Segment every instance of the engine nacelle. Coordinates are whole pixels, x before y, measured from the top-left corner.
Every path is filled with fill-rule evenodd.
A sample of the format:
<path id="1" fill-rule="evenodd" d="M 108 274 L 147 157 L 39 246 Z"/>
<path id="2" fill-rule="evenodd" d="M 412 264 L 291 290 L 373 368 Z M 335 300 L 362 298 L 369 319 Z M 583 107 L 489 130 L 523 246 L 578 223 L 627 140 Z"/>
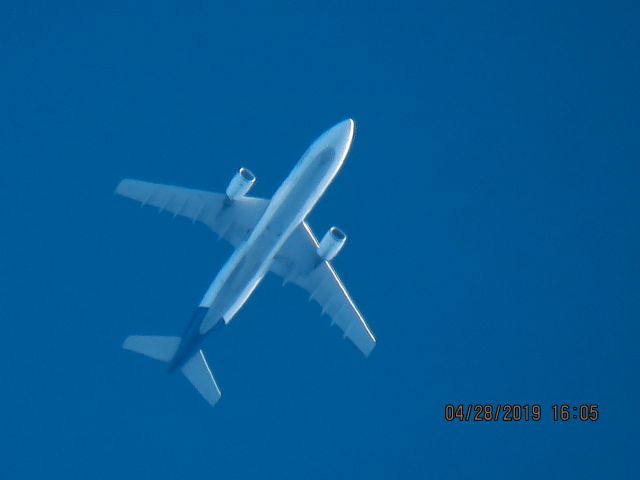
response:
<path id="1" fill-rule="evenodd" d="M 256 179 L 255 175 L 249 170 L 245 168 L 241 168 L 232 179 L 226 190 L 227 197 L 231 200 L 235 200 L 246 195 L 255 183 Z"/>
<path id="2" fill-rule="evenodd" d="M 341 250 L 345 244 L 347 239 L 346 234 L 336 227 L 331 227 L 324 236 L 321 241 L 318 248 L 317 253 L 319 257 L 322 261 L 331 261 Z"/>

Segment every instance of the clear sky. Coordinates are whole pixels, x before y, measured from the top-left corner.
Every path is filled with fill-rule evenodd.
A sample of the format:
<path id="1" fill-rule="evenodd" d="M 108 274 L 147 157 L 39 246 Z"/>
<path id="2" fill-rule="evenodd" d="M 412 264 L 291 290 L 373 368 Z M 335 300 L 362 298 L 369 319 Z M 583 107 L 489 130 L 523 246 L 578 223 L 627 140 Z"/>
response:
<path id="1" fill-rule="evenodd" d="M 0 6 L 0 314 L 2 322 L 0 421 L 0 477 L 8 479 L 54 478 L 247 478 L 318 479 L 337 478 L 638 478 L 638 341 L 640 314 L 639 126 L 640 40 L 638 2 L 530 1 L 133 2 L 115 0 L 104 2 L 3 2 Z M 259 178 L 253 194 L 269 198 L 315 136 L 347 116 L 356 120 L 355 144 L 344 168 L 308 221 L 320 236 L 333 224 L 347 231 L 350 242 L 334 263 L 380 341 L 366 361 L 301 290 L 268 276 L 233 323 L 205 342 L 205 351 L 224 396 L 212 410 L 180 375 L 167 376 L 163 366 L 119 348 L 128 333 L 179 335 L 208 285 L 232 250 L 204 227 L 146 210 L 112 194 L 119 179 L 128 177 L 222 191 L 239 166 L 249 167 Z M 446 403 L 510 403 L 541 404 L 544 418 L 538 423 L 445 423 Z M 553 422 L 552 403 L 599 403 L 601 416 L 596 423 Z"/>

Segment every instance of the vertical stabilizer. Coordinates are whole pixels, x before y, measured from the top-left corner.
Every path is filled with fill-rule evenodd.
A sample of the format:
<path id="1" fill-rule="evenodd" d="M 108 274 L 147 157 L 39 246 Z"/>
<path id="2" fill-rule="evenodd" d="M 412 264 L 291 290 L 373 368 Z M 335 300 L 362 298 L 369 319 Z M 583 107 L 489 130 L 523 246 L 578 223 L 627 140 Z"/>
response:
<path id="1" fill-rule="evenodd" d="M 168 362 L 172 359 L 175 354 L 180 343 L 181 338 L 172 336 L 145 336 L 133 335 L 126 338 L 122 346 L 123 348 L 149 357 L 159 361 Z"/>
<path id="2" fill-rule="evenodd" d="M 219 389 L 203 354 L 202 350 L 200 350 L 182 366 L 181 371 L 205 399 L 212 406 L 220 399 L 221 393 Z"/>

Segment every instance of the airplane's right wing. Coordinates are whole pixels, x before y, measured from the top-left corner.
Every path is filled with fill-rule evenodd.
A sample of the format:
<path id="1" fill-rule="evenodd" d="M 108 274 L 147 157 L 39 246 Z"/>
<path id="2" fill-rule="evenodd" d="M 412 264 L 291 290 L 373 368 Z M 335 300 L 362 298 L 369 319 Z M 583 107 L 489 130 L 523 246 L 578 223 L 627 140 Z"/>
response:
<path id="1" fill-rule="evenodd" d="M 140 202 L 144 205 L 150 205 L 172 213 L 176 216 L 182 216 L 203 223 L 235 247 L 247 238 L 250 232 L 255 226 L 268 206 L 269 200 L 245 196 L 229 202 L 225 194 L 197 190 L 130 179 L 120 181 L 115 193 Z"/>
<path id="2" fill-rule="evenodd" d="M 276 256 L 270 270 L 285 279 L 284 280 L 298 285 L 310 293 L 311 297 L 322 306 L 322 313 L 328 314 L 332 320 L 332 324 L 337 324 L 344 332 L 344 336 L 349 338 L 362 352 L 367 357 L 375 346 L 376 340 L 369 327 L 331 264 L 326 261 L 318 262 L 317 250 L 319 245 L 315 236 L 306 222 L 302 222 L 292 234 Z"/>

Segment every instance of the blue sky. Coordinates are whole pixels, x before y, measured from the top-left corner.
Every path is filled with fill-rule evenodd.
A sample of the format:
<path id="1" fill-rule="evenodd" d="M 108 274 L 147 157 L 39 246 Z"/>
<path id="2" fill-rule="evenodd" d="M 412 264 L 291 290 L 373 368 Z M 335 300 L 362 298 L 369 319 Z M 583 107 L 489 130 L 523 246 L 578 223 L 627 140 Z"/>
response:
<path id="1" fill-rule="evenodd" d="M 3 478 L 486 478 L 637 478 L 639 285 L 639 109 L 638 9 L 634 2 L 336 2 L 112 2 L 22 2 L 0 5 L 0 206 L 0 311 L 3 321 L 0 474 Z M 253 194 L 270 197 L 314 137 L 346 116 L 356 119 L 356 141 L 344 168 L 308 221 L 320 236 L 334 223 L 348 232 L 350 242 L 334 264 L 378 337 L 379 345 L 366 360 L 297 288 L 268 277 L 231 325 L 206 342 L 205 349 L 224 396 L 211 410 L 182 377 L 167 375 L 161 365 L 119 349 L 124 336 L 133 333 L 179 335 L 208 284 L 232 251 L 205 228 L 139 207 L 111 194 L 120 178 L 128 177 L 221 191 L 240 165 L 248 167 L 259 177 Z M 443 417 L 445 403 L 540 403 L 545 418 L 539 423 L 446 423 Z M 552 403 L 599 403 L 602 418 L 594 424 L 552 422 Z"/>

